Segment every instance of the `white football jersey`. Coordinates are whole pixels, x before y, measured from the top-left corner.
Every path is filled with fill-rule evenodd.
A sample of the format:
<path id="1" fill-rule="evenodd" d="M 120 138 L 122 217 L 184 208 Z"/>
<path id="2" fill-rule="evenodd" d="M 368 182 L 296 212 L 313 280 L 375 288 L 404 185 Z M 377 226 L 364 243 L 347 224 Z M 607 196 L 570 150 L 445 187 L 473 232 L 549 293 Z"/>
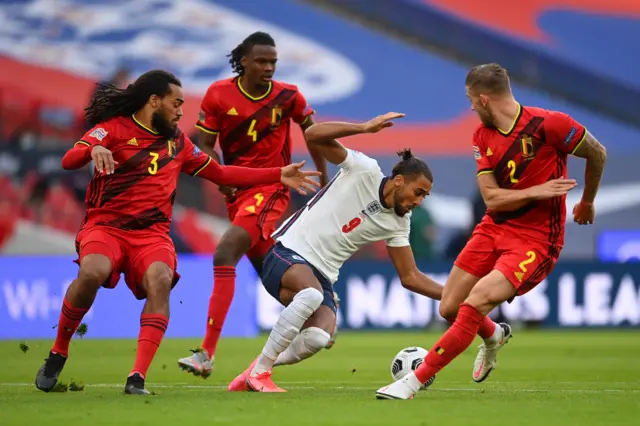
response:
<path id="1" fill-rule="evenodd" d="M 302 208 L 294 214 L 273 233 L 272 237 L 287 248 L 296 252 L 316 268 L 333 283 L 338 279 L 339 271 L 345 261 L 367 243 L 385 240 L 388 247 L 409 246 L 410 212 L 403 217 L 397 216 L 393 209 L 385 206 L 382 194 L 385 178 L 376 160 L 356 151 L 349 150 L 344 162 L 339 164 L 340 172 Z"/>

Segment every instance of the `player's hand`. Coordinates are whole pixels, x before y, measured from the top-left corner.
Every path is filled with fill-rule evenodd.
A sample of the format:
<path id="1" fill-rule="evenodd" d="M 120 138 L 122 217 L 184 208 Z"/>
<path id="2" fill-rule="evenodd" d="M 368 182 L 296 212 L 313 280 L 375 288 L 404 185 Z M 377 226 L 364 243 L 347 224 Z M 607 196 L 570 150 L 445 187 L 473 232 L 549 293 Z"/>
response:
<path id="1" fill-rule="evenodd" d="M 576 180 L 572 179 L 559 178 L 548 181 L 543 184 L 529 188 L 533 191 L 533 198 L 539 200 L 547 199 L 564 195 L 577 186 Z"/>
<path id="2" fill-rule="evenodd" d="M 237 190 L 238 189 L 229 186 L 221 185 L 218 188 L 221 194 L 222 193 L 225 197 L 229 198 L 233 198 L 234 197 Z"/>
<path id="3" fill-rule="evenodd" d="M 595 211 L 593 203 L 589 203 L 582 200 L 576 204 L 573 209 L 574 221 L 580 225 L 593 224 L 595 215 Z"/>
<path id="4" fill-rule="evenodd" d="M 378 116 L 369 121 L 364 124 L 363 133 L 376 133 L 385 128 L 392 127 L 395 123 L 391 120 L 402 118 L 406 115 L 402 113 L 393 112 L 389 112 L 385 114 Z"/>
<path id="5" fill-rule="evenodd" d="M 115 165 L 118 164 L 114 159 L 111 151 L 101 146 L 97 145 L 92 148 L 91 154 L 91 159 L 94 161 L 96 169 L 100 172 L 109 175 L 113 173 L 115 169 Z"/>
<path id="6" fill-rule="evenodd" d="M 299 194 L 304 195 L 315 192 L 316 191 L 315 187 L 320 187 L 321 184 L 310 178 L 310 176 L 320 176 L 323 174 L 318 171 L 305 171 L 301 170 L 306 161 L 303 161 L 299 163 L 294 163 L 282 168 L 281 171 L 281 182 L 286 185 L 296 190 Z"/>

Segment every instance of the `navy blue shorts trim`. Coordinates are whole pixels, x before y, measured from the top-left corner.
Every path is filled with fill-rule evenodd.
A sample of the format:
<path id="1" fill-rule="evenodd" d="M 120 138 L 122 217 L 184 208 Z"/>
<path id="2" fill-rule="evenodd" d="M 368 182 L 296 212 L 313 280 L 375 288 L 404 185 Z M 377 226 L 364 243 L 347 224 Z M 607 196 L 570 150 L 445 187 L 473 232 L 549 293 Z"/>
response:
<path id="1" fill-rule="evenodd" d="M 280 242 L 276 242 L 276 244 L 271 247 L 264 260 L 261 280 L 268 293 L 282 304 L 279 295 L 282 277 L 289 268 L 295 264 L 301 264 L 309 266 L 322 287 L 324 297 L 321 305 L 328 306 L 335 313 L 337 308 L 332 285 L 330 281 L 315 268 L 315 267 L 294 251 L 283 246 Z"/>

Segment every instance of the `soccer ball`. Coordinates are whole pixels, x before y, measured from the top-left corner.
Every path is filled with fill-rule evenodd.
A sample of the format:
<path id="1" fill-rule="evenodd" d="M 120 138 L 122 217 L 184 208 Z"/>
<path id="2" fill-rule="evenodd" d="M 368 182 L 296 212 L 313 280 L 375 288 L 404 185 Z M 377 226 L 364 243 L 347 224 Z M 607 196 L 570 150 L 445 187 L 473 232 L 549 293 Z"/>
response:
<path id="1" fill-rule="evenodd" d="M 394 380 L 398 380 L 415 370 L 422 364 L 424 357 L 428 354 L 427 350 L 421 347 L 408 347 L 401 350 L 394 358 L 391 364 L 391 374 Z M 425 390 L 435 381 L 435 374 L 422 386 L 421 390 Z"/>

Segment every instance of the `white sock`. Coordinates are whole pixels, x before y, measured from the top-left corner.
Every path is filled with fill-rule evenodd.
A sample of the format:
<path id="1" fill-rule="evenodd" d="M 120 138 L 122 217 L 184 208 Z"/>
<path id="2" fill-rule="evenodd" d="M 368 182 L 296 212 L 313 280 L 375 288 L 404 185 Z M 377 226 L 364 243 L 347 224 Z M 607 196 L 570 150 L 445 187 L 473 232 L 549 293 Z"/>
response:
<path id="1" fill-rule="evenodd" d="M 323 300 L 323 294 L 319 291 L 313 288 L 306 288 L 295 295 L 292 301 L 281 313 L 268 338 L 258 362 L 252 371 L 251 377 L 271 370 L 279 354 L 285 351 L 299 332 L 306 321 L 320 306 Z"/>
<path id="2" fill-rule="evenodd" d="M 496 323 L 495 329 L 493 335 L 486 339 L 483 339 L 486 344 L 488 345 L 492 345 L 498 342 L 503 336 L 504 331 L 502 327 L 498 324 Z"/>
<path id="3" fill-rule="evenodd" d="M 407 375 L 402 379 L 401 380 L 405 382 L 414 394 L 418 392 L 422 386 L 423 384 L 419 381 L 414 372 L 411 373 Z"/>
<path id="4" fill-rule="evenodd" d="M 280 353 L 275 362 L 274 366 L 295 364 L 314 355 L 326 347 L 330 339 L 330 334 L 318 327 L 308 327 L 295 337 L 288 348 L 284 352 Z"/>

